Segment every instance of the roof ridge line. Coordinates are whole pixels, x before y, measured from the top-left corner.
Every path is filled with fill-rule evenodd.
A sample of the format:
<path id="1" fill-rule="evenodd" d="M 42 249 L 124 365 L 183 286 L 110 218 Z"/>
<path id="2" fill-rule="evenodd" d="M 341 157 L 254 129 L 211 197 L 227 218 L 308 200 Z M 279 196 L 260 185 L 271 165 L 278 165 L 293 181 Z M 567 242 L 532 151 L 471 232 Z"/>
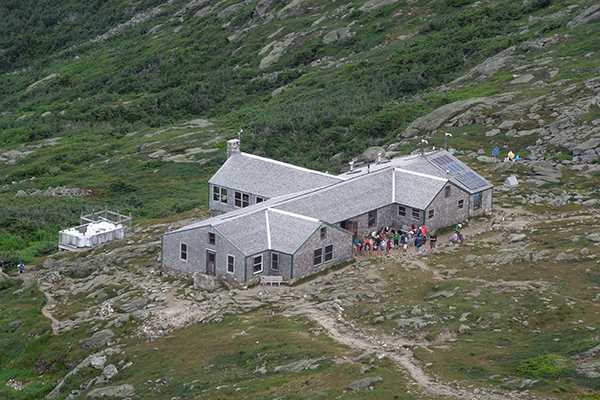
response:
<path id="1" fill-rule="evenodd" d="M 288 167 L 306 172 L 314 173 L 328 177 L 336 178 L 342 181 L 348 180 L 338 175 L 334 175 L 315 170 L 299 166 L 284 162 L 252 154 L 248 153 L 243 153 L 241 152 L 238 154 L 252 158 L 258 159 L 269 162 L 279 165 Z"/>

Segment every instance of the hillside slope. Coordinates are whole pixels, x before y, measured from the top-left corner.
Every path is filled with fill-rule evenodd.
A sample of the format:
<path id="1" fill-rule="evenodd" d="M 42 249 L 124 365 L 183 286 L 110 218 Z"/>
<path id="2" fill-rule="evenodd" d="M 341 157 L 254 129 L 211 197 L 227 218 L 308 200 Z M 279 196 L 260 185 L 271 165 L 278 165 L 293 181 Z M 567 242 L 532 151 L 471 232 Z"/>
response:
<path id="1" fill-rule="evenodd" d="M 600 6 L 594 1 L 359 0 L 355 1 L 204 0 L 6 1 L 0 4 L 0 258 L 7 260 L 9 277 L 0 281 L 1 333 L 0 398 L 20 399 L 43 398 L 58 386 L 58 399 L 93 398 L 92 390 L 113 385 L 133 385 L 139 398 L 429 398 L 440 395 L 456 398 L 597 398 L 598 209 L 600 198 Z M 225 144 L 240 132 L 244 151 L 324 171 L 338 172 L 352 160 L 360 162 L 366 149 L 382 147 L 388 157 L 420 150 L 424 138 L 429 146 L 453 146 L 456 155 L 496 185 L 492 214 L 468 223 L 468 244 L 425 257 L 396 255 L 389 259 L 368 259 L 292 289 L 207 292 L 160 276 L 158 239 L 163 232 L 207 215 L 208 180 L 225 159 Z M 135 217 L 134 236 L 96 250 L 75 255 L 55 254 L 59 230 L 78 225 L 79 215 L 106 207 Z M 490 154 L 497 145 L 503 158 L 510 150 L 521 157 L 519 163 L 496 163 Z M 26 276 L 19 278 L 14 268 L 21 259 L 28 264 Z M 370 378 L 357 384 L 373 391 L 347 389 L 364 377 Z M 520 186 L 502 185 L 513 174 Z"/>

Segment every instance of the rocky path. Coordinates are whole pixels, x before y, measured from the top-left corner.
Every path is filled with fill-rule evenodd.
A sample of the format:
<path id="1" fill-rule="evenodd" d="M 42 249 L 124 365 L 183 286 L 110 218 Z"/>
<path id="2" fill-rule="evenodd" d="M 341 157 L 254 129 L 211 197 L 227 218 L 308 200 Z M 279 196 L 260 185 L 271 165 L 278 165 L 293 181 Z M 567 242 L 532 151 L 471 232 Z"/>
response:
<path id="1" fill-rule="evenodd" d="M 410 347 L 419 346 L 431 351 L 428 347 L 430 343 L 426 341 L 417 341 L 377 333 L 377 337 L 354 333 L 350 330 L 341 331 L 339 327 L 349 324 L 344 320 L 340 307 L 331 307 L 324 309 L 320 307 L 315 307 L 315 303 L 303 299 L 283 313 L 285 316 L 305 315 L 325 329 L 328 335 L 337 342 L 363 352 L 373 352 L 392 360 L 409 374 L 418 389 L 428 396 L 443 396 L 471 400 L 483 399 L 496 400 L 504 400 L 517 397 L 509 393 L 494 393 L 479 389 L 471 390 L 453 387 L 445 383 L 433 380 L 414 357 Z"/>
<path id="2" fill-rule="evenodd" d="M 194 300 L 198 292 L 189 296 L 187 285 L 166 282 L 151 271 L 142 274 L 130 270 L 114 269 L 112 280 L 128 282 L 127 291 L 136 292 L 135 296 L 152 297 L 152 307 L 148 306 L 147 311 L 150 315 L 134 334 L 152 339 L 161 337 L 174 330 L 197 323 L 207 322 L 215 323 L 226 313 L 242 313 L 267 304 L 272 305 L 286 316 L 303 315 L 318 323 L 334 341 L 361 352 L 374 352 L 379 357 L 387 357 L 395 363 L 406 373 L 408 389 L 429 398 L 436 396 L 470 400 L 481 399 L 496 400 L 518 398 L 517 393 L 491 387 L 481 389 L 461 387 L 454 383 L 440 382 L 414 355 L 412 349 L 418 347 L 430 352 L 439 351 L 436 347 L 456 337 L 456 332 L 447 332 L 445 339 L 440 336 L 430 342 L 422 338 L 410 339 L 355 327 L 352 321 L 347 320 L 344 309 L 350 298 L 341 300 L 321 297 L 318 291 L 313 293 L 314 285 L 323 289 L 326 281 L 328 290 L 348 284 L 356 290 L 380 291 L 374 282 L 380 282 L 380 270 L 363 257 L 359 257 L 357 264 L 348 271 L 332 272 L 326 276 L 293 288 L 287 287 L 267 287 L 265 291 L 255 288 L 244 290 L 219 291 L 202 295 Z M 52 282 L 38 278 L 39 288 L 47 298 L 47 303 L 41 311 L 51 322 L 53 333 L 58 334 L 77 325 L 77 321 L 59 321 L 52 313 L 57 305 L 53 293 L 71 293 L 74 287 L 87 287 L 86 292 L 93 292 L 108 273 L 104 271 L 76 281 L 63 275 L 60 281 Z M 466 280 L 477 284 L 470 295 L 475 296 L 489 286 L 503 286 L 529 290 L 554 292 L 549 282 L 538 281 L 508 281 L 494 282 L 480 278 L 455 277 L 456 280 Z M 402 265 L 412 264 L 422 272 L 438 280 L 447 279 L 438 269 L 429 267 L 425 259 L 414 253 L 405 255 L 395 250 L 392 258 L 403 259 Z M 470 240 L 476 240 L 479 233 L 488 232 L 491 225 L 498 223 L 497 218 L 471 224 L 463 230 Z M 512 212 L 510 216 L 514 227 L 526 227 L 535 222 L 525 214 Z M 92 311 L 92 317 L 110 322 L 115 316 L 97 317 L 97 306 Z M 360 267 L 361 262 L 366 260 L 369 267 Z M 154 297 L 163 297 L 160 303 Z"/>
<path id="3" fill-rule="evenodd" d="M 59 335 L 59 326 L 62 324 L 51 314 L 50 310 L 55 307 L 56 302 L 49 292 L 51 286 L 45 283 L 41 283 L 38 287 L 40 291 L 44 294 L 47 300 L 46 305 L 42 309 L 42 314 L 49 319 L 50 318 L 52 331 L 54 335 Z"/>

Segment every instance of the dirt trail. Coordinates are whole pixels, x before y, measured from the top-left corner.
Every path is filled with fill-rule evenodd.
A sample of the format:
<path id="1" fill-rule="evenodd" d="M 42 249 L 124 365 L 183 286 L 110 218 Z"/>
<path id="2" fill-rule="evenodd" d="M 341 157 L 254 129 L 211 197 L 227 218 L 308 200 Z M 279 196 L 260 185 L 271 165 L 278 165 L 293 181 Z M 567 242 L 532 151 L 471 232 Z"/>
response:
<path id="1" fill-rule="evenodd" d="M 365 352 L 375 352 L 392 360 L 411 376 L 413 382 L 407 383 L 416 387 L 427 396 L 446 396 L 454 398 L 471 400 L 480 399 L 500 400 L 515 397 L 510 393 L 499 394 L 495 388 L 487 389 L 494 392 L 469 390 L 452 386 L 446 383 L 432 379 L 419 360 L 415 359 L 411 348 L 418 346 L 433 353 L 431 345 L 443 343 L 442 339 L 431 342 L 423 339 L 415 340 L 378 333 L 374 336 L 350 329 L 339 329 L 349 324 L 344 320 L 343 309 L 332 306 L 328 308 L 300 295 L 290 304 L 289 296 L 281 306 L 287 309 L 282 315 L 304 315 L 319 324 L 333 340 L 354 349 Z M 168 298 L 163 307 L 151 309 L 153 324 L 159 326 L 168 326 L 168 330 L 181 328 L 198 322 L 207 314 L 207 310 L 201 310 L 189 300 L 177 298 L 175 286 L 166 292 L 160 293 Z M 76 324 L 58 321 L 51 312 L 56 303 L 52 295 L 53 283 L 40 281 L 39 288 L 47 299 L 47 303 L 42 309 L 43 315 L 50 319 L 53 333 L 57 335 Z M 534 221 L 522 210 L 506 210 L 506 214 L 511 220 L 505 222 L 504 229 L 524 228 L 531 224 L 540 223 L 549 221 Z M 404 255 L 397 250 L 392 252 L 394 257 L 400 258 L 438 279 L 446 279 L 438 270 L 429 267 L 419 255 L 414 253 Z M 495 219 L 472 223 L 463 229 L 469 240 L 474 240 L 477 233 L 489 231 L 494 223 L 499 224 L 498 212 Z M 152 276 L 143 278 L 132 273 L 130 281 L 133 289 L 148 289 L 156 279 Z M 551 290 L 549 283 L 537 282 L 505 282 L 501 285 L 523 286 L 533 290 Z M 453 278 L 461 280 L 469 280 L 478 284 L 473 294 L 489 286 L 499 284 L 479 278 Z M 295 288 L 270 288 L 271 292 L 300 290 L 302 286 Z M 358 261 L 365 260 L 366 256 L 358 256 Z M 440 244 L 447 239 L 440 237 Z M 377 273 L 372 270 L 364 273 Z M 573 219 L 573 216 L 561 219 Z M 551 220 L 556 222 L 560 218 Z"/>
<path id="2" fill-rule="evenodd" d="M 42 314 L 49 319 L 50 318 L 52 331 L 54 335 L 58 335 L 59 331 L 60 321 L 55 318 L 50 311 L 51 307 L 52 309 L 56 303 L 55 299 L 49 294 L 48 290 L 52 286 L 47 284 L 43 283 L 38 286 L 40 291 L 44 294 L 47 300 L 46 305 L 42 309 Z"/>
<path id="3" fill-rule="evenodd" d="M 404 338 L 378 334 L 377 338 L 361 338 L 352 333 L 342 332 L 338 329 L 340 317 L 333 317 L 330 312 L 311 307 L 310 303 L 306 302 L 303 306 L 305 313 L 286 312 L 282 314 L 289 316 L 293 315 L 304 314 L 323 327 L 331 338 L 340 343 L 364 352 L 375 352 L 387 357 L 408 372 L 420 390 L 424 391 L 427 395 L 455 397 L 459 399 L 474 400 L 483 398 L 493 400 L 505 400 L 508 396 L 498 394 L 481 392 L 476 394 L 464 389 L 455 388 L 441 382 L 433 381 L 420 365 L 419 361 L 415 359 L 409 346 L 420 346 L 426 348 L 429 342 L 408 340 Z"/>

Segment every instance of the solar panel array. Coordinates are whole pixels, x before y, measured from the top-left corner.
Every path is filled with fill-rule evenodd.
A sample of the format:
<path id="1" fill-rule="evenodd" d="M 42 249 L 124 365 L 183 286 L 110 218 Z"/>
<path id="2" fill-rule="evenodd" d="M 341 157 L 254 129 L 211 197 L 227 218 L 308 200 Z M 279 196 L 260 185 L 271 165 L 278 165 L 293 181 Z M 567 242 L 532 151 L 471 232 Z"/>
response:
<path id="1" fill-rule="evenodd" d="M 469 189 L 473 190 L 483 186 L 489 185 L 489 183 L 475 172 L 471 171 L 463 164 L 457 161 L 452 157 L 446 154 L 445 154 L 432 159 L 432 162 L 453 176 L 458 181 Z"/>
<path id="2" fill-rule="evenodd" d="M 470 171 L 456 176 L 455 175 L 455 179 L 457 180 L 468 188 L 472 190 L 476 189 L 480 187 L 488 185 L 488 182 L 474 172 Z"/>
<path id="3" fill-rule="evenodd" d="M 458 163 L 454 163 L 444 167 L 443 168 L 451 174 L 453 175 L 459 173 L 463 171 L 465 171 L 465 167 L 462 165 Z"/>
<path id="4" fill-rule="evenodd" d="M 441 167 L 443 167 L 446 165 L 453 163 L 455 161 L 448 155 L 443 155 L 432 159 L 432 162 Z"/>
<path id="5" fill-rule="evenodd" d="M 433 164 L 434 163 L 446 171 L 453 175 L 461 172 L 467 170 L 463 164 L 456 161 L 448 155 L 443 155 L 432 159 Z"/>

